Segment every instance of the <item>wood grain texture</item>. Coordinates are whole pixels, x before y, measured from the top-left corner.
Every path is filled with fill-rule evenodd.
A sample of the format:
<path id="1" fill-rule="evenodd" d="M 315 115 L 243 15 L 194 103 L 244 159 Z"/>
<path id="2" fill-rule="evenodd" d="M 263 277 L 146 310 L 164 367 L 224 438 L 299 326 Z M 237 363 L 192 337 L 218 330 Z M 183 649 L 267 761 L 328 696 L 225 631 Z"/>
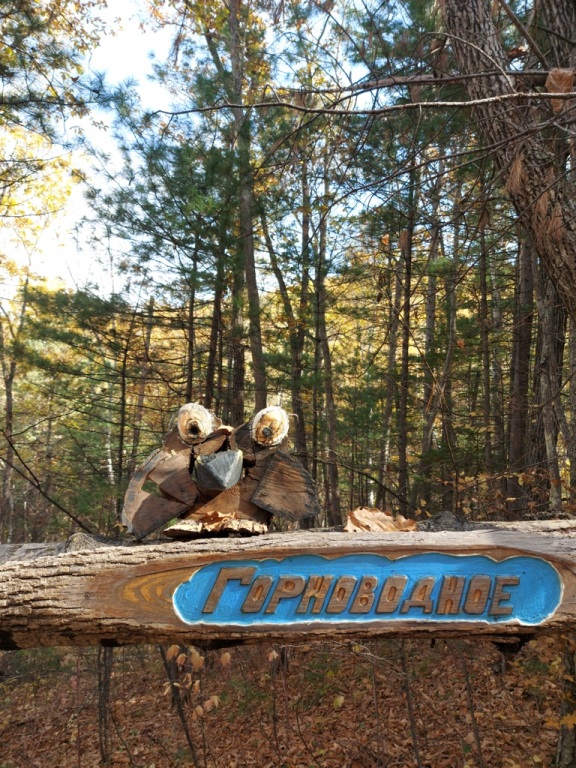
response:
<path id="1" fill-rule="evenodd" d="M 123 523 L 137 539 L 141 539 L 187 510 L 191 505 L 190 498 L 196 499 L 197 494 L 195 487 L 190 488 L 185 465 L 190 460 L 185 451 L 174 454 L 163 449 L 158 449 L 152 453 L 136 471 L 130 480 L 125 496 L 121 519 Z M 170 498 L 162 498 L 143 490 L 144 484 L 151 473 L 155 473 Z M 176 477 L 169 476 L 176 470 Z M 163 470 L 168 465 L 169 473 Z"/>
<path id="2" fill-rule="evenodd" d="M 277 450 L 270 458 L 266 465 L 262 479 L 252 497 L 252 501 L 258 506 L 273 514 L 294 521 L 315 517 L 320 511 L 312 477 L 299 461 L 283 451 Z M 255 465 L 258 466 L 258 458 Z"/>
<path id="3" fill-rule="evenodd" d="M 187 505 L 192 506 L 198 497 L 199 492 L 191 477 L 189 469 L 190 465 L 190 456 L 189 449 L 178 453 L 172 453 L 167 455 L 157 464 L 150 471 L 147 479 L 157 484 L 163 494 L 172 499 Z"/>
<path id="4" fill-rule="evenodd" d="M 6 649 L 63 645 L 119 645 L 152 642 L 176 642 L 209 646 L 214 645 L 271 641 L 294 642 L 325 638 L 366 638 L 380 636 L 461 636 L 486 635 L 500 640 L 538 632 L 565 630 L 576 624 L 576 538 L 573 531 L 560 536 L 488 530 L 471 532 L 352 534 L 337 532 L 299 532 L 291 534 L 274 534 L 246 539 L 204 540 L 189 543 L 173 542 L 158 544 L 107 547 L 41 556 L 36 559 L 4 559 L 0 584 L 0 647 Z M 374 553 L 393 559 L 430 552 L 458 555 L 482 554 L 498 562 L 507 558 L 524 555 L 540 558 L 552 564 L 561 576 L 563 592 L 559 608 L 538 627 L 472 622 L 466 623 L 404 620 L 394 623 L 381 620 L 360 626 L 341 625 L 321 626 L 313 621 L 297 626 L 213 626 L 187 624 L 176 615 L 172 602 L 173 592 L 199 568 L 208 564 L 291 557 L 297 554 L 321 555 L 328 560 L 347 555 Z M 12 549 L 8 556 L 18 556 L 18 550 Z M 310 600 L 313 594 L 303 593 Z"/>

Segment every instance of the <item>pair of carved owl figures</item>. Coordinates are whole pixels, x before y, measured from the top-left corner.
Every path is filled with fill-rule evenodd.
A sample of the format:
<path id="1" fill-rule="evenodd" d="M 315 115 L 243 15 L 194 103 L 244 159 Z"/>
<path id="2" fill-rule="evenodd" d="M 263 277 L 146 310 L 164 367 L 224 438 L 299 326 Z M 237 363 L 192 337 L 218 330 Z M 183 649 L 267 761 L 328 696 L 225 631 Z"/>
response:
<path id="1" fill-rule="evenodd" d="M 287 412 L 278 406 L 260 410 L 251 420 L 235 428 L 225 425 L 215 414 L 198 403 L 189 403 L 180 408 L 161 447 L 152 453 L 133 475 L 126 493 L 121 520 L 136 538 L 140 539 L 173 521 L 163 532 L 173 538 L 187 539 L 213 535 L 251 535 L 266 532 L 274 516 L 297 522 L 317 515 L 319 511 L 317 496 L 311 476 L 300 462 L 288 453 L 290 420 Z"/>

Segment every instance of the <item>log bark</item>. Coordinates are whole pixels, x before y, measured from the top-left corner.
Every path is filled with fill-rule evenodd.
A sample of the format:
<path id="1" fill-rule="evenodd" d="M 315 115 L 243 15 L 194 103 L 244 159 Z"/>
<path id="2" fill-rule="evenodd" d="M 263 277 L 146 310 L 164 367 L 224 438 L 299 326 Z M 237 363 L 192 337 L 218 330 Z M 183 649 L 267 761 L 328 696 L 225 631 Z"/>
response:
<path id="1" fill-rule="evenodd" d="M 255 410 L 259 411 L 266 407 L 267 398 L 266 371 L 262 340 L 260 303 L 255 260 L 254 225 L 255 198 L 254 193 L 254 172 L 251 162 L 252 149 L 251 144 L 251 118 L 249 112 L 239 107 L 232 108 L 236 135 L 239 209 L 240 251 L 243 261 L 248 302 L 249 337 L 253 373 Z M 231 0 L 228 5 L 229 52 L 230 60 L 230 80 L 225 80 L 224 84 L 236 105 L 241 104 L 244 98 L 243 89 L 248 50 L 242 36 L 242 13 L 240 0 Z"/>
<path id="2" fill-rule="evenodd" d="M 566 521 L 562 536 L 491 530 L 463 532 L 374 534 L 331 532 L 304 532 L 269 535 L 247 539 L 205 540 L 196 542 L 104 547 L 23 559 L 26 551 L 12 549 L 7 558 L 0 547 L 0 562 L 4 559 L 0 584 L 0 647 L 6 649 L 63 645 L 96 645 L 111 646 L 152 642 L 173 642 L 210 646 L 274 641 L 283 642 L 386 636 L 484 636 L 512 641 L 521 635 L 569 629 L 576 623 L 576 532 L 573 521 Z M 394 560 L 392 581 L 402 590 L 407 578 L 402 576 L 411 557 L 463 563 L 472 555 L 491 565 L 476 565 L 475 587 L 462 597 L 464 576 L 445 576 L 441 594 L 432 595 L 434 577 L 422 571 L 416 588 L 406 592 L 402 608 L 394 618 L 388 618 L 396 591 L 387 582 L 378 599 L 380 614 L 363 618 L 362 614 L 374 599 L 375 563 L 381 559 Z M 516 558 L 526 558 L 560 581 L 556 602 L 536 623 L 508 618 L 508 604 L 524 575 L 514 576 Z M 184 616 L 186 607 L 176 609 L 175 590 L 187 589 L 200 572 L 217 574 L 199 620 Z M 242 591 L 244 615 L 253 622 L 242 625 L 232 618 L 209 620 L 225 589 Z M 478 601 L 487 600 L 487 571 L 500 568 L 490 599 L 496 620 L 476 620 Z M 367 557 L 366 576 L 340 575 L 331 593 L 328 573 L 336 572 L 339 563 L 362 569 Z M 297 622 L 279 620 L 280 607 L 296 599 L 302 618 Z M 311 558 L 322 571 L 306 577 L 297 575 L 299 558 Z M 467 617 L 453 616 L 453 601 L 466 600 Z M 273 571 L 250 582 L 258 564 L 266 562 Z M 223 607 L 228 616 L 239 612 L 233 601 Z M 267 593 L 269 602 L 257 618 Z M 196 580 L 190 594 L 197 594 Z"/>
<path id="3" fill-rule="evenodd" d="M 526 504 L 526 492 L 519 483 L 518 474 L 526 469 L 528 452 L 527 434 L 529 430 L 529 395 L 534 299 L 534 282 L 532 269 L 531 246 L 525 238 L 519 245 L 513 328 L 511 382 L 509 405 L 509 467 L 511 474 L 507 481 L 507 505 L 510 513 L 514 514 L 522 509 Z"/>
<path id="4" fill-rule="evenodd" d="M 322 383 L 324 390 L 324 407 L 327 433 L 326 440 L 327 454 L 326 475 L 326 505 L 328 526 L 341 525 L 342 517 L 338 475 L 338 443 L 334 377 L 332 363 L 332 353 L 327 323 L 328 297 L 326 282 L 328 270 L 327 245 L 328 216 L 323 214 L 319 227 L 319 245 L 317 258 L 315 282 L 316 302 L 316 320 L 317 350 L 321 355 L 324 367 Z M 329 158 L 324 159 L 324 196 L 323 201 L 326 211 L 330 210 L 330 189 L 328 173 Z"/>
<path id="5" fill-rule="evenodd" d="M 519 79 L 507 74 L 507 58 L 487 0 L 447 0 L 444 4 L 444 20 L 461 74 L 470 76 L 491 72 L 487 77 L 471 77 L 466 86 L 470 99 L 491 99 L 475 107 L 475 117 L 486 144 L 493 147 L 492 151 L 520 220 L 534 243 L 540 260 L 572 317 L 576 315 L 576 200 L 572 175 L 566 172 L 570 146 L 563 123 L 571 118 L 574 106 L 572 101 L 567 101 L 561 112 L 556 113 L 554 105 L 544 100 L 538 105 L 517 100 L 513 106 L 506 99 L 526 88 Z M 542 5 L 543 19 L 541 28 L 547 30 L 547 38 L 556 67 L 573 67 L 575 46 L 571 43 L 576 33 L 576 14 L 572 0 L 546 0 Z"/>

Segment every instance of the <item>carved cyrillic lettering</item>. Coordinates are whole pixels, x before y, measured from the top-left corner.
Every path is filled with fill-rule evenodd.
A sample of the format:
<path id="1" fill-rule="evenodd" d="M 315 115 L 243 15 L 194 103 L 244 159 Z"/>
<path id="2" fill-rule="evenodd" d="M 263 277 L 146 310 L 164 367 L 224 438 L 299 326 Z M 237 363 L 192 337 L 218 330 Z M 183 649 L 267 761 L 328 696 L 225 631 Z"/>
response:
<path id="1" fill-rule="evenodd" d="M 489 613 L 489 615 L 498 616 L 510 615 L 514 608 L 510 605 L 501 605 L 502 602 L 510 599 L 510 592 L 504 591 L 504 586 L 518 586 L 521 579 L 517 576 L 496 576 L 494 592 Z"/>
<path id="2" fill-rule="evenodd" d="M 407 576 L 393 576 L 387 578 L 382 589 L 375 613 L 393 613 L 397 608 L 402 597 L 403 592 L 408 580 Z"/>
<path id="3" fill-rule="evenodd" d="M 234 605 L 243 600 L 239 609 L 242 614 L 275 614 L 282 600 L 295 599 L 288 610 L 302 617 L 336 614 L 368 614 L 383 615 L 397 613 L 405 615 L 418 610 L 424 615 L 472 617 L 508 617 L 514 613 L 511 588 L 520 586 L 520 576 L 460 575 L 424 576 L 418 579 L 406 594 L 410 576 L 404 575 L 388 576 L 380 587 L 382 577 L 375 575 L 337 575 L 317 573 L 309 576 L 289 574 L 274 576 L 269 573 L 256 576 L 259 567 L 236 565 L 232 567 L 223 566 L 218 570 L 202 609 L 202 614 L 212 614 L 225 608 L 229 602 L 228 598 L 235 594 Z"/>
<path id="4" fill-rule="evenodd" d="M 348 604 L 349 600 L 357 581 L 356 577 L 350 576 L 340 576 L 335 585 L 326 609 L 326 613 L 340 613 L 344 611 Z"/>
<path id="5" fill-rule="evenodd" d="M 406 613 L 413 608 L 421 608 L 424 614 L 433 612 L 433 602 L 431 598 L 431 594 L 435 584 L 435 577 L 425 577 L 418 580 L 413 589 L 410 597 L 404 600 L 401 609 L 401 613 Z"/>
<path id="6" fill-rule="evenodd" d="M 203 613 L 213 613 L 217 606 L 228 582 L 232 580 L 238 580 L 243 585 L 249 584 L 253 577 L 256 570 L 253 566 L 241 566 L 237 567 L 221 568 L 203 608 Z"/>
<path id="7" fill-rule="evenodd" d="M 408 582 L 408 576 L 389 576 L 384 583 L 376 609 L 376 613 L 394 613 L 400 602 L 405 587 Z"/>
<path id="8" fill-rule="evenodd" d="M 290 576 L 281 576 L 278 581 L 275 588 L 269 603 L 265 610 L 265 614 L 274 613 L 281 599 L 286 599 L 299 596 L 303 591 L 306 582 L 304 578 L 300 576 L 288 575 Z"/>
<path id="9" fill-rule="evenodd" d="M 298 613 L 307 613 L 311 601 L 312 603 L 312 614 L 317 614 L 321 612 L 323 604 L 331 584 L 333 580 L 333 576 L 325 576 L 311 575 L 308 580 L 307 585 L 296 611 Z"/>
<path id="10" fill-rule="evenodd" d="M 442 580 L 442 584 L 436 607 L 436 613 L 440 615 L 453 614 L 459 613 L 460 609 L 460 604 L 465 584 L 465 577 L 449 576 L 444 576 Z"/>
<path id="11" fill-rule="evenodd" d="M 378 579 L 374 576 L 364 576 L 360 584 L 357 592 L 350 609 L 350 613 L 356 614 L 359 613 L 368 613 L 371 609 L 375 600 L 375 590 L 378 584 Z"/>
<path id="12" fill-rule="evenodd" d="M 492 580 L 490 576 L 483 575 L 473 576 L 470 582 L 466 598 L 463 607 L 465 613 L 473 615 L 481 615 L 485 610 L 490 592 Z"/>
<path id="13" fill-rule="evenodd" d="M 272 576 L 260 576 L 255 579 L 251 585 L 250 589 L 241 607 L 242 613 L 255 613 L 261 610 L 270 590 L 274 580 Z"/>

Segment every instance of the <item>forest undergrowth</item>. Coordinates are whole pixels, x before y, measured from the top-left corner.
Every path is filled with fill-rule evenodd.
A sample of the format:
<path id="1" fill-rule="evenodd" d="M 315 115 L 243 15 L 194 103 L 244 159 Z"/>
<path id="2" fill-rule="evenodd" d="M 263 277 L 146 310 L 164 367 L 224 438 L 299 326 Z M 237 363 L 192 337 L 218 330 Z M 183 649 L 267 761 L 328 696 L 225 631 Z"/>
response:
<path id="1" fill-rule="evenodd" d="M 527 644 L 517 654 L 504 654 L 488 641 L 373 641 L 368 644 L 336 642 L 296 646 L 262 646 L 233 648 L 205 653 L 195 648 L 134 647 L 114 650 L 108 692 L 102 676 L 102 653 L 94 649 L 43 649 L 5 653 L 0 659 L 0 768 L 99 768 L 103 752 L 112 768 L 249 768 L 520 768 L 553 766 L 560 725 L 563 688 L 562 639 L 544 636 Z"/>

